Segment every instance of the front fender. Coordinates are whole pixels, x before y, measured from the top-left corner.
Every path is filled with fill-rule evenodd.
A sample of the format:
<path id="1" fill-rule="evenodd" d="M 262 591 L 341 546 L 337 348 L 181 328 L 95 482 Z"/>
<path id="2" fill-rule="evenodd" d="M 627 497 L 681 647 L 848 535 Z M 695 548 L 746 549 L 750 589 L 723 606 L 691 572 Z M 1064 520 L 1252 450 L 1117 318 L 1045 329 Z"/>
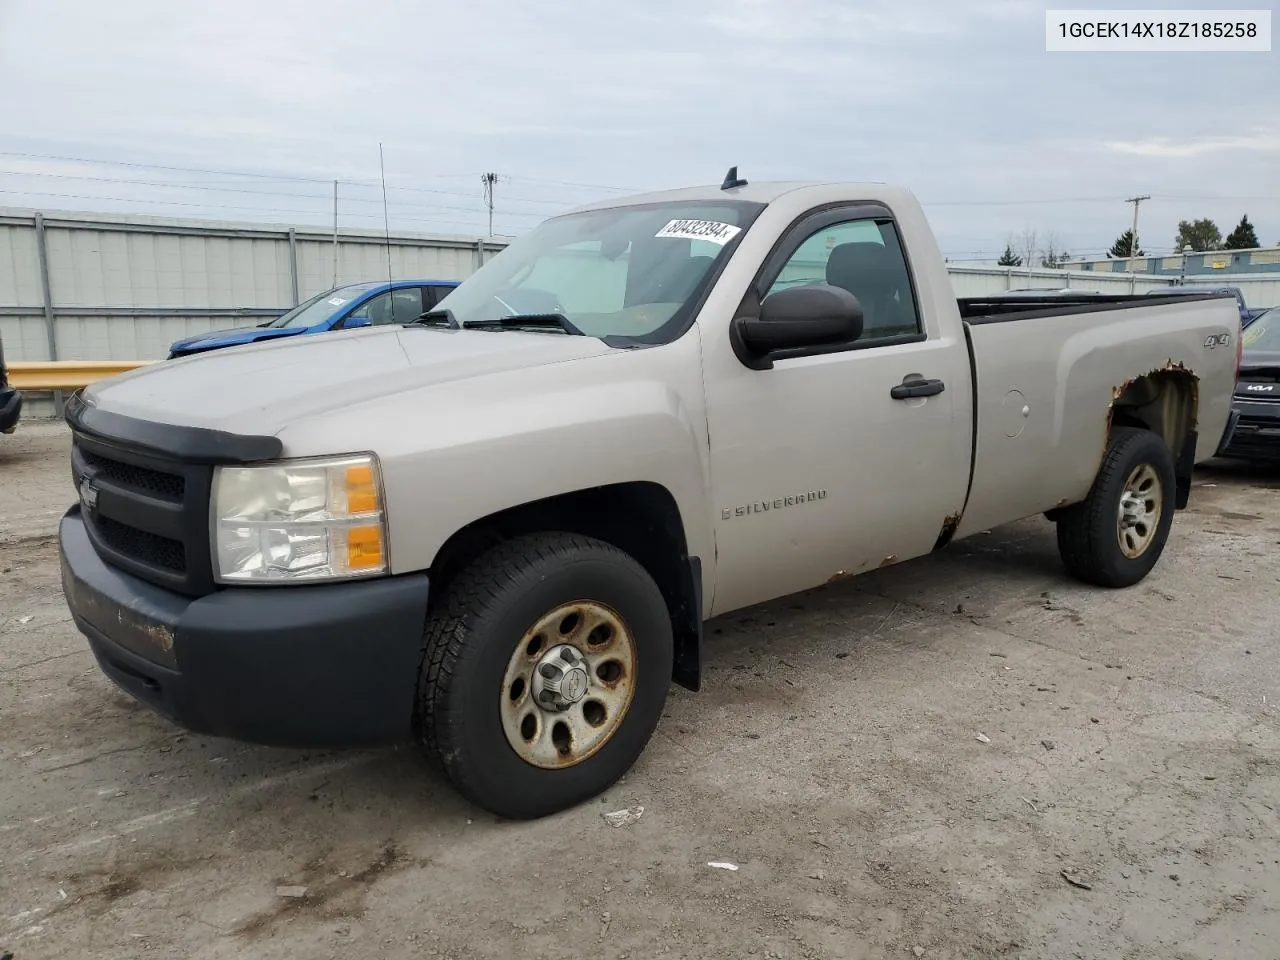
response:
<path id="1" fill-rule="evenodd" d="M 426 570 L 443 544 L 454 532 L 495 513 L 550 497 L 610 484 L 648 481 L 667 489 L 679 510 L 690 555 L 713 558 L 705 411 L 701 380 L 701 357 L 696 335 L 663 346 L 608 354 L 448 383 L 332 413 L 324 419 L 291 425 L 279 434 L 289 455 L 362 450 L 374 450 L 381 460 L 389 523 L 389 556 L 394 573 Z M 710 577 L 712 564 L 706 563 L 703 578 Z"/>
<path id="2" fill-rule="evenodd" d="M 473 411 L 441 430 L 442 445 L 385 460 L 384 475 L 391 524 L 391 561 L 396 572 L 425 569 L 448 537 L 460 528 L 499 511 L 553 496 L 616 483 L 649 481 L 669 491 L 679 509 L 689 553 L 710 557 L 705 447 L 699 438 L 692 412 L 674 390 L 657 383 L 595 387 L 522 399 L 481 412 Z"/>

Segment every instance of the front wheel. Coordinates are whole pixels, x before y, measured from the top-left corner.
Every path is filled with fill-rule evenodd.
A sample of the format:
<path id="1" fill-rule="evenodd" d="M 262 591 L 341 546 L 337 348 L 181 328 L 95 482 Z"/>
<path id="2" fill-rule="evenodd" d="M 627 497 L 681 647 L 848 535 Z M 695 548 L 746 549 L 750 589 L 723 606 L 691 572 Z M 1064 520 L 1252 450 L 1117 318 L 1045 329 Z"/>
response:
<path id="1" fill-rule="evenodd" d="M 509 818 L 533 818 L 557 812 L 598 794 L 626 772 L 644 749 L 662 713 L 672 669 L 673 635 L 666 603 L 654 580 L 633 558 L 609 544 L 575 534 L 542 534 L 509 540 L 481 556 L 455 578 L 428 619 L 416 719 L 422 746 L 464 796 L 489 811 Z"/>
<path id="2" fill-rule="evenodd" d="M 1176 479 L 1173 455 L 1161 437 L 1147 430 L 1115 426 L 1089 495 L 1084 501 L 1061 510 L 1057 518 L 1057 536 L 1060 555 L 1069 573 L 1084 582 L 1103 587 L 1128 587 L 1144 579 L 1157 562 L 1168 539 L 1175 507 Z"/>

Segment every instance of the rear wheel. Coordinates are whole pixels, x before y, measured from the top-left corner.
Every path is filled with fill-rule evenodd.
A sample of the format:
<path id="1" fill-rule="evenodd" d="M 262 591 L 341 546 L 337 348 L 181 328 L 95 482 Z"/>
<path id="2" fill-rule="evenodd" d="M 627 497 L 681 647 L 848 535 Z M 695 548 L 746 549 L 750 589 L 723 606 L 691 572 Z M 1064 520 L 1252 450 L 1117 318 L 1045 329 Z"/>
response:
<path id="1" fill-rule="evenodd" d="M 531 818 L 554 813 L 598 794 L 624 773 L 643 751 L 660 718 L 671 674 L 673 642 L 670 618 L 662 593 L 647 572 L 629 555 L 606 543 L 572 534 L 542 534 L 509 540 L 482 555 L 454 579 L 428 619 L 417 716 L 422 746 L 464 796 L 494 813 L 511 818 Z"/>
<path id="2" fill-rule="evenodd" d="M 1158 561 L 1168 538 L 1175 508 L 1176 481 L 1173 455 L 1161 437 L 1145 429 L 1116 426 L 1087 499 L 1057 512 L 1057 535 L 1060 555 L 1069 573 L 1086 583 L 1109 587 L 1127 587 L 1144 579 Z"/>

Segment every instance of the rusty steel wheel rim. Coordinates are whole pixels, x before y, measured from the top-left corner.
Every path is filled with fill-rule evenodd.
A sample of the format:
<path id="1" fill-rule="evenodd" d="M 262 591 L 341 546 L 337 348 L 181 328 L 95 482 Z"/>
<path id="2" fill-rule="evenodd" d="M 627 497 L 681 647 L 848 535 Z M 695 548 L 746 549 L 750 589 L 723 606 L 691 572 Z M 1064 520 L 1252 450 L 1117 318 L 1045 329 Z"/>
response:
<path id="1" fill-rule="evenodd" d="M 1155 538 L 1161 517 L 1163 497 L 1163 486 L 1159 475 L 1151 465 L 1143 463 L 1133 468 L 1125 482 L 1118 509 L 1117 534 L 1120 549 L 1125 556 L 1131 559 L 1138 559 L 1148 549 Z"/>
<path id="2" fill-rule="evenodd" d="M 621 616 L 605 604 L 584 600 L 558 605 L 527 630 L 513 650 L 503 680 L 499 706 L 504 732 L 511 747 L 523 761 L 542 769 L 562 769 L 584 761 L 603 747 L 615 734 L 627 712 L 634 694 L 636 675 L 636 648 L 634 638 Z"/>

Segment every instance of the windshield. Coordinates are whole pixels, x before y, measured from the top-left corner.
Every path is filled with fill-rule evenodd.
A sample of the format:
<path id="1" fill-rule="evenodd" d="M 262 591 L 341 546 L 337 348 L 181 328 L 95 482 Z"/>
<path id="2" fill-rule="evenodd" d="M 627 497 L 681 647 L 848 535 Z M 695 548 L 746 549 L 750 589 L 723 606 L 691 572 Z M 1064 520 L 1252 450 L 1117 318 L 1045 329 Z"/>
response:
<path id="1" fill-rule="evenodd" d="M 561 314 L 580 332 L 615 343 L 618 339 L 649 343 L 665 342 L 681 333 L 693 305 L 719 261 L 728 256 L 741 235 L 763 208 L 762 204 L 728 200 L 708 202 L 675 202 L 628 206 L 566 215 L 546 221 L 505 249 L 437 304 L 463 325 L 495 321 L 524 314 Z"/>
<path id="2" fill-rule="evenodd" d="M 269 327 L 309 327 L 321 322 L 331 316 L 334 311 L 344 306 L 359 296 L 375 287 L 376 282 L 344 286 L 325 291 L 303 302 L 282 316 L 265 325 Z"/>
<path id="3" fill-rule="evenodd" d="M 1267 310 L 1248 324 L 1242 335 L 1242 345 L 1244 350 L 1269 351 L 1280 352 L 1280 308 Z"/>

